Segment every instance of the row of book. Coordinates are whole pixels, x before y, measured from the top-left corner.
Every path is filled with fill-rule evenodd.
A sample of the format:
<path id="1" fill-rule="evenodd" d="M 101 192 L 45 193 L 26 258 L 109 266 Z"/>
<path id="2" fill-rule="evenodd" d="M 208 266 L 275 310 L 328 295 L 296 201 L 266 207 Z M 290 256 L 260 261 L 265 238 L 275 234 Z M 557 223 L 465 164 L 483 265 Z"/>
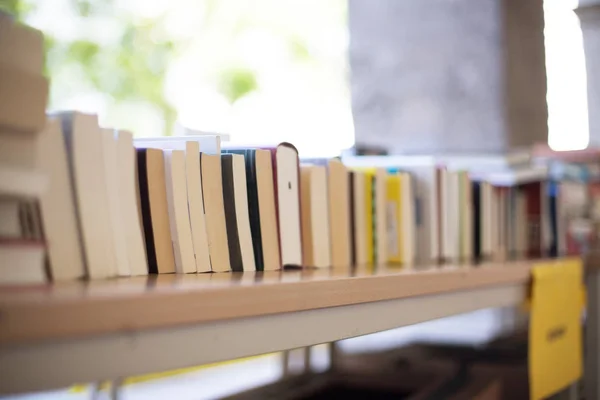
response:
<path id="1" fill-rule="evenodd" d="M 222 149 L 219 135 L 198 135 L 134 140 L 129 132 L 100 128 L 97 117 L 75 111 L 50 115 L 45 128 L 37 136 L 37 170 L 31 174 L 43 174 L 50 184 L 37 186 L 27 180 L 7 179 L 7 183 L 39 200 L 39 218 L 31 218 L 41 234 L 32 240 L 47 250 L 50 277 L 59 280 L 87 277 L 93 279 L 154 273 L 182 273 L 270 270 L 286 267 L 348 267 L 367 264 L 429 265 L 439 263 L 469 263 L 480 260 L 537 257 L 548 253 L 551 241 L 544 241 L 544 181 L 541 173 L 522 184 L 483 180 L 463 170 L 441 165 L 439 159 L 418 163 L 411 157 L 347 157 L 343 160 L 302 160 L 292 144 L 284 143 L 269 149 Z M 2 261 L 3 283 L 45 282 L 44 267 L 26 258 L 15 275 L 8 261 Z M 2 201 L 3 214 L 14 213 L 0 223 L 3 235 L 23 239 L 24 225 L 17 212 L 24 199 L 16 197 Z"/>
<path id="2" fill-rule="evenodd" d="M 572 208 L 572 191 L 548 179 L 548 164 L 534 165 L 529 152 L 516 152 L 503 156 L 344 156 L 333 159 L 304 159 L 289 142 L 270 148 L 222 148 L 220 135 L 193 135 L 135 140 L 130 132 L 100 127 L 97 116 L 75 112 L 45 114 L 49 83 L 42 75 L 43 35 L 0 16 L 2 64 L 13 79 L 0 81 L 0 283 L 39 283 L 51 280 L 94 279 L 155 273 L 182 273 L 271 270 L 287 267 L 350 268 L 354 265 L 396 264 L 407 267 L 450 263 L 457 264 L 557 255 L 584 250 L 584 246 L 568 245 L 581 236 L 582 229 L 567 229 L 566 220 Z"/>

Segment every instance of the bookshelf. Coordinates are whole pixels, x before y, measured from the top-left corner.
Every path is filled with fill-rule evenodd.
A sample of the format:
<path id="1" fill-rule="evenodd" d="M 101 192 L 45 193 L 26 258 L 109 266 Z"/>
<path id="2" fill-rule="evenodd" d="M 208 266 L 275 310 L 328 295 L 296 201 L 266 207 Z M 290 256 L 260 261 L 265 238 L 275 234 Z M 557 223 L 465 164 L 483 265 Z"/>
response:
<path id="1" fill-rule="evenodd" d="M 536 261 L 515 261 L 503 263 L 490 263 L 477 267 L 420 268 L 409 272 L 382 267 L 374 274 L 363 268 L 350 277 L 346 271 L 312 270 L 261 273 L 182 275 L 170 275 L 91 282 L 56 284 L 47 288 L 0 292 L 0 394 L 42 390 L 64 387 L 76 382 L 97 381 L 203 364 L 324 343 L 491 307 L 520 306 L 527 297 L 531 269 Z M 596 346 L 597 335 L 590 331 L 597 330 L 597 308 L 591 307 L 589 315 L 587 346 Z M 587 262 L 590 282 L 597 280 L 598 257 L 591 257 Z M 586 372 L 597 377 L 597 356 L 588 357 Z M 597 295 L 594 291 L 589 294 L 591 302 Z"/>

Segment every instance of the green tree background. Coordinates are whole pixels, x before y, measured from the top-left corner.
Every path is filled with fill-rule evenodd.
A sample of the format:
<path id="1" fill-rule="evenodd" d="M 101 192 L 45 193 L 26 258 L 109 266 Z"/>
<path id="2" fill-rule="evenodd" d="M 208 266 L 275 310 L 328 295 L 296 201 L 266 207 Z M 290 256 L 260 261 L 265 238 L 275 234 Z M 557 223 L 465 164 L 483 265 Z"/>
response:
<path id="1" fill-rule="evenodd" d="M 266 103 L 243 115 L 261 114 L 258 119 L 265 121 L 270 119 L 268 108 L 280 103 L 289 109 L 294 107 L 293 101 L 300 99 L 299 121 L 310 119 L 305 110 L 312 107 L 314 119 L 329 118 L 334 112 L 325 110 L 332 104 L 341 112 L 351 135 L 347 59 L 343 42 L 346 31 L 346 0 L 257 0 L 249 2 L 236 0 L 149 0 L 145 2 L 133 0 L 0 0 L 0 7 L 22 21 L 44 31 L 46 39 L 46 73 L 51 79 L 50 109 L 71 108 L 87 93 L 102 98 L 106 108 L 99 111 L 105 125 L 131 130 L 136 134 L 146 135 L 148 123 L 153 124 L 152 131 L 167 135 L 175 133 L 176 121 L 181 122 L 181 105 L 171 89 L 178 85 L 178 96 L 208 87 L 232 107 L 252 94 L 261 94 Z M 164 6 L 158 12 L 142 13 L 122 5 L 135 2 L 137 7 L 160 3 Z M 191 14 L 192 29 L 181 35 L 172 27 L 187 18 Z M 181 69 L 188 78 L 192 69 L 190 89 L 186 90 L 186 78 L 181 78 Z M 211 114 L 200 105 L 196 114 L 209 118 Z M 62 35 L 57 23 L 71 28 L 69 35 Z M 193 97 L 186 102 L 188 114 L 198 99 Z M 96 29 L 104 29 L 111 40 L 103 40 Z M 296 121 L 289 121 L 289 126 L 306 132 Z M 324 123 L 322 132 L 314 131 L 314 137 L 321 137 L 328 128 Z M 270 122 L 272 132 L 285 122 Z M 261 124 L 252 132 L 263 131 Z M 146 110 L 140 113 L 135 107 L 142 107 Z M 46 29 L 49 20 L 52 29 Z"/>

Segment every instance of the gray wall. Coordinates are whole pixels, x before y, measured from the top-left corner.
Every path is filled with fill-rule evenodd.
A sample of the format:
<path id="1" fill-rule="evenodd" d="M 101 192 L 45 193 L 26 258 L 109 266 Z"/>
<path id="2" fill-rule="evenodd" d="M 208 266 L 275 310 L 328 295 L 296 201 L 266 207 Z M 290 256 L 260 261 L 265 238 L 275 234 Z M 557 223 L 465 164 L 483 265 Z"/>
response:
<path id="1" fill-rule="evenodd" d="M 480 151 L 497 152 L 547 139 L 546 85 L 543 42 L 543 13 L 542 0 L 349 0 L 350 52 L 352 103 L 357 144 L 387 147 L 393 153 L 466 152 Z"/>

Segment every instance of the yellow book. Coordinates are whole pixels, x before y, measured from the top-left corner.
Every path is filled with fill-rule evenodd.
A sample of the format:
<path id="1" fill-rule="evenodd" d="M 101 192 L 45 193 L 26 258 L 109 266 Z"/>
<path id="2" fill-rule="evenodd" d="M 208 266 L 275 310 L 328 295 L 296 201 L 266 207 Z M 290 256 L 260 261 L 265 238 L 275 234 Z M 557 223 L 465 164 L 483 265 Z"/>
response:
<path id="1" fill-rule="evenodd" d="M 388 249 L 388 260 L 390 263 L 401 264 L 404 262 L 402 249 L 403 243 L 401 224 L 403 206 L 401 193 L 402 189 L 402 176 L 395 174 L 387 176 L 386 189 L 386 209 Z"/>
<path id="2" fill-rule="evenodd" d="M 367 257 L 368 263 L 373 264 L 375 263 L 375 252 L 374 233 L 375 229 L 374 208 L 374 198 L 373 200 L 374 193 L 375 173 L 370 171 L 365 171 L 365 203 L 366 225 L 365 236 L 366 234 L 367 252 Z"/>

